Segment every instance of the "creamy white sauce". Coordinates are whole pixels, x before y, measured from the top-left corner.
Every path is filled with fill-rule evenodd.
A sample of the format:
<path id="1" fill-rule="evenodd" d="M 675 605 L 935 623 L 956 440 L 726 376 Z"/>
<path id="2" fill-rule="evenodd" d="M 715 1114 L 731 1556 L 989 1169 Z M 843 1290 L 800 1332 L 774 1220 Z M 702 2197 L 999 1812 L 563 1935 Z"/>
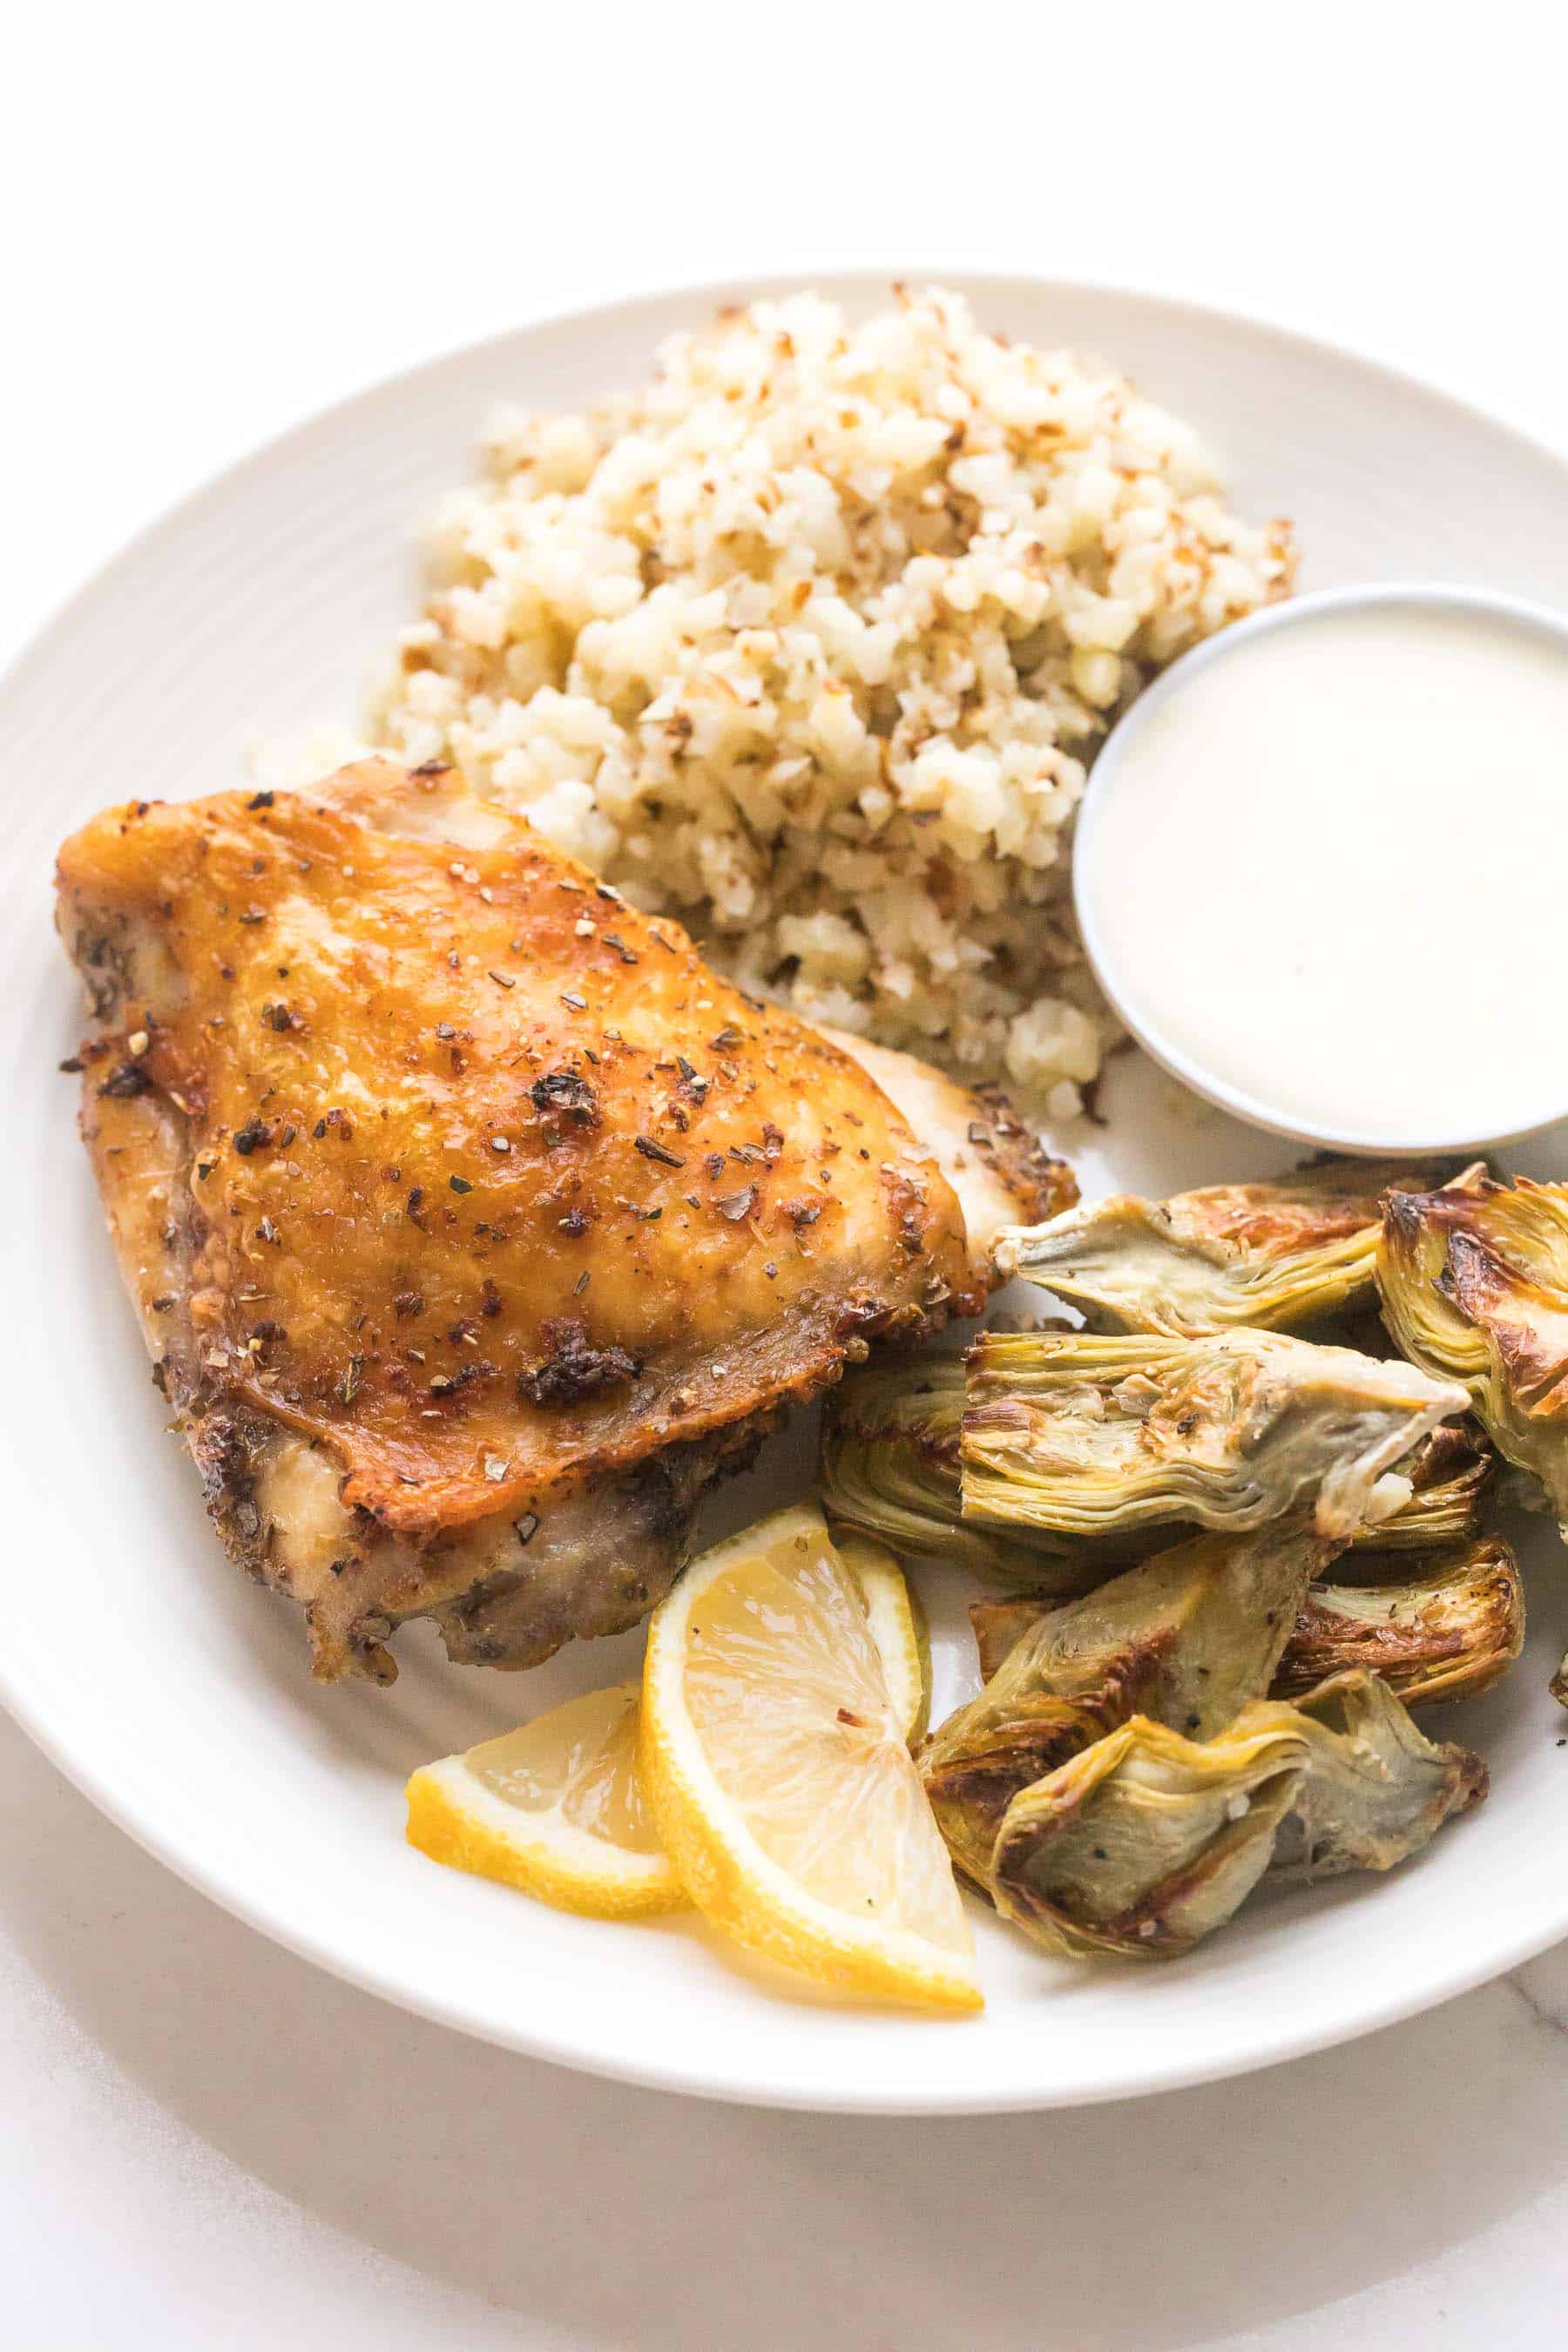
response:
<path id="1" fill-rule="evenodd" d="M 1522 619 L 1415 604 L 1327 610 L 1259 634 L 1202 667 L 1113 753 L 1080 832 L 1077 886 L 1087 934 L 1112 993 L 1151 1044 L 1245 1097 L 1258 1115 L 1346 1141 L 1423 1144 L 1513 1134 L 1568 1108 L 1568 1045 L 1562 977 L 1568 929 L 1568 648 Z"/>

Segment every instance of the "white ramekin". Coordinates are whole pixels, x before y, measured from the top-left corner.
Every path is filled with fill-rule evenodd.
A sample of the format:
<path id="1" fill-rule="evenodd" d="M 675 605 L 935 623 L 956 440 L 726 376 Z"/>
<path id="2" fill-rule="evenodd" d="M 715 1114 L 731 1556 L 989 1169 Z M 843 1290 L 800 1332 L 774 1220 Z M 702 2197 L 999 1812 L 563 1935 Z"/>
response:
<path id="1" fill-rule="evenodd" d="M 1568 660 L 1568 616 L 1526 600 L 1468 587 L 1395 582 L 1313 593 L 1276 604 L 1229 625 L 1177 660 L 1117 721 L 1094 762 L 1076 820 L 1073 853 L 1074 899 L 1082 942 L 1100 989 L 1127 1029 L 1150 1055 L 1173 1076 L 1217 1107 L 1257 1127 L 1315 1146 L 1366 1155 L 1464 1153 L 1533 1132 L 1568 1116 L 1568 1048 L 1560 1066 L 1542 1071 L 1539 1097 L 1521 1100 L 1518 1118 L 1502 1131 L 1478 1132 L 1465 1124 L 1458 1100 L 1451 1118 L 1436 1110 L 1431 1128 L 1421 1133 L 1349 1131 L 1304 1124 L 1259 1093 L 1240 1088 L 1195 1060 L 1163 1034 L 1160 1005 L 1126 982 L 1098 923 L 1087 877 L 1093 871 L 1100 816 L 1112 799 L 1126 751 L 1201 672 L 1242 658 L 1259 635 L 1304 625 L 1328 612 L 1423 607 L 1503 621 L 1549 637 Z M 1568 812 L 1565 807 L 1563 879 L 1568 911 Z"/>

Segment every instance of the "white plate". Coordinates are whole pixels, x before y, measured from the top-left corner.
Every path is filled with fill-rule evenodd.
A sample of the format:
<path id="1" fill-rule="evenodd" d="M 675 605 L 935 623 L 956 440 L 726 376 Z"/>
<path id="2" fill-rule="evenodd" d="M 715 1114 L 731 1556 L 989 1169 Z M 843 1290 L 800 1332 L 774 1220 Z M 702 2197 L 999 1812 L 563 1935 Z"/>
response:
<path id="1" fill-rule="evenodd" d="M 365 668 L 416 604 L 416 529 L 435 497 L 468 472 L 479 420 L 494 399 L 563 404 L 638 379 L 660 337 L 749 286 L 669 293 L 529 328 L 402 375 L 300 427 L 225 475 L 132 546 L 58 616 L 0 690 L 11 809 L 0 926 L 10 1139 L 0 1169 L 10 1331 L 4 1378 L 11 1501 L 0 1695 L 84 1791 L 178 1873 L 291 1948 L 398 2003 L 498 2042 L 616 2076 L 735 2099 L 830 2109 L 937 2112 L 1046 2106 L 1150 2092 L 1268 2063 L 1386 2023 L 1468 1988 L 1568 1933 L 1568 1762 L 1546 1680 L 1568 1626 L 1556 1540 L 1532 1534 L 1535 1630 L 1528 1654 L 1500 1691 L 1448 1718 L 1491 1758 L 1492 1799 L 1400 1874 L 1251 1904 L 1236 1926 L 1184 1963 L 1145 1969 L 1054 1968 L 989 1918 L 977 1919 L 989 2007 L 973 2021 L 939 2021 L 787 1996 L 742 1971 L 693 1925 L 611 1926 L 580 1921 L 434 1866 L 403 1845 L 401 1786 L 410 1768 L 628 1668 L 637 1639 L 587 1646 L 526 1679 L 447 1666 L 431 1641 L 402 1636 L 395 1689 L 314 1687 L 294 1610 L 252 1588 L 219 1554 L 182 1448 L 166 1437 L 74 1128 L 75 1087 L 54 1069 L 78 1039 L 76 992 L 50 930 L 49 860 L 59 838 L 103 802 L 133 794 L 179 796 L 232 784 L 256 740 L 353 717 Z M 986 321 L 1016 334 L 1105 352 L 1207 434 L 1246 511 L 1297 517 L 1311 586 L 1399 575 L 1471 581 L 1568 605 L 1568 468 L 1475 411 L 1357 357 L 1245 320 L 1128 292 L 997 278 L 967 280 Z M 1282 1148 L 1197 1108 L 1144 1066 L 1120 1065 L 1108 1132 L 1070 1141 L 1089 1194 L 1110 1181 L 1151 1189 L 1279 1165 Z M 805 1425 L 713 1513 L 722 1528 L 805 1481 Z M 944 1703 L 965 1662 L 962 1580 L 929 1579 Z M 1430 975 L 1432 1018 L 1453 986 L 1499 910 L 1458 907 L 1455 968 Z M 860 304 L 882 291 L 866 277 L 819 285 Z M 1562 1133 L 1531 1150 L 1539 1171 L 1568 1164 Z"/>

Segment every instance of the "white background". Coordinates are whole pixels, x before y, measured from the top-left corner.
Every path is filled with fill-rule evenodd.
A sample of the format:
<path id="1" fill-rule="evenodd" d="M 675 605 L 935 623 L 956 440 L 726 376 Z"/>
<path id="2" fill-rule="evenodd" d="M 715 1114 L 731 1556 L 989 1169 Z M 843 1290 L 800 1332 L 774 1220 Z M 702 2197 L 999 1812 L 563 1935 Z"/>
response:
<path id="1" fill-rule="evenodd" d="M 663 278 L 883 259 L 905 275 L 966 262 L 1121 278 L 1313 325 L 1441 379 L 1565 446 L 1563 71 L 1535 5 L 530 5 L 80 6 L 56 3 L 6 34 L 1 180 L 0 656 L 141 521 L 259 436 L 403 362 L 539 311 Z M 931 2126 L 784 2116 L 701 2106 L 564 2075 L 410 2021 L 276 1950 L 189 1892 L 97 1818 L 8 1725 L 0 1724 L 0 2340 L 22 2352 L 133 2347 L 651 2347 L 654 2352 L 1154 2351 L 1189 2346 L 1468 2347 L 1557 2341 L 1568 2274 L 1568 1953 L 1376 2040 L 1244 2083 L 1090 2114 Z M 48 1575 L 49 1561 L 8 1559 L 5 1575 Z"/>

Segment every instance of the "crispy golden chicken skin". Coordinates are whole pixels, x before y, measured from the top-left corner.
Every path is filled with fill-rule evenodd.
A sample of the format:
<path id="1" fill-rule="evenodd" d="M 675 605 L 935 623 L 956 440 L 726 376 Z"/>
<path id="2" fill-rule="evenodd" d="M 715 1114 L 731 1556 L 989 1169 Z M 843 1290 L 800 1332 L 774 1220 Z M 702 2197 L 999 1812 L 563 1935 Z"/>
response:
<path id="1" fill-rule="evenodd" d="M 752 1003 L 706 968 L 677 925 L 646 918 L 447 770 L 411 774 L 370 761 L 298 793 L 228 793 L 187 805 L 135 803 L 103 814 L 59 855 L 59 925 L 93 996 L 83 1123 L 126 1272 L 231 1549 L 307 1605 L 321 1673 L 391 1671 L 379 1641 L 399 1616 L 434 1612 L 457 1654 L 528 1664 L 571 1633 L 633 1622 L 679 1565 L 690 1500 L 761 1417 L 826 1383 L 877 1335 L 921 1331 L 980 1305 L 989 1283 L 988 1235 L 967 1231 L 954 1183 L 997 1223 L 1070 1197 L 1070 1182 L 999 1107 L 963 1096 L 963 1126 L 941 1139 L 954 1181 L 850 1055 L 784 1013 Z"/>

